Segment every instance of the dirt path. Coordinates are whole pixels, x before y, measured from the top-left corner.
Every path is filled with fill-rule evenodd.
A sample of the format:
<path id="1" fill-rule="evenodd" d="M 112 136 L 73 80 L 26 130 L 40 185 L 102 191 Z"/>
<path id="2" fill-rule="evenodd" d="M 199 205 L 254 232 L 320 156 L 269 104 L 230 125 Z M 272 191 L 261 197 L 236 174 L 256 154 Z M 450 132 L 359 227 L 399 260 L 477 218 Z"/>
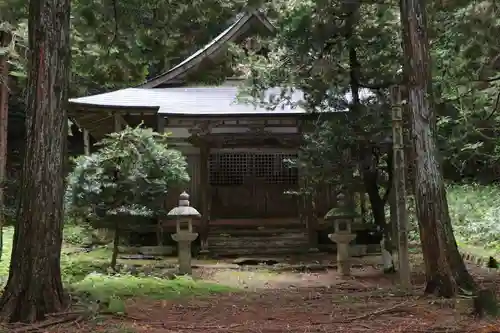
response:
<path id="1" fill-rule="evenodd" d="M 274 275 L 269 273 L 260 276 L 258 272 L 210 272 L 214 278 L 224 279 L 226 283 L 247 284 L 247 290 L 239 293 L 173 301 L 132 300 L 127 303 L 127 318 L 120 320 L 97 322 L 87 327 L 80 327 L 80 332 L 133 333 L 167 333 L 202 332 L 206 333 L 229 332 L 234 333 L 253 332 L 257 333 L 300 332 L 327 332 L 332 333 L 351 332 L 389 333 L 394 332 L 416 333 L 431 332 L 442 333 L 446 332 L 455 333 L 461 332 L 490 333 L 500 331 L 500 322 L 486 321 L 475 321 L 462 310 L 452 308 L 449 303 L 417 295 L 422 288 L 423 277 L 417 274 L 412 278 L 417 291 L 415 296 L 403 296 L 394 287 L 392 277 L 385 276 L 378 271 L 370 268 L 353 271 L 355 278 L 343 281 L 333 272 L 306 274 L 291 273 Z M 487 285 L 498 284 L 498 273 L 491 273 L 471 268 L 477 278 Z"/>

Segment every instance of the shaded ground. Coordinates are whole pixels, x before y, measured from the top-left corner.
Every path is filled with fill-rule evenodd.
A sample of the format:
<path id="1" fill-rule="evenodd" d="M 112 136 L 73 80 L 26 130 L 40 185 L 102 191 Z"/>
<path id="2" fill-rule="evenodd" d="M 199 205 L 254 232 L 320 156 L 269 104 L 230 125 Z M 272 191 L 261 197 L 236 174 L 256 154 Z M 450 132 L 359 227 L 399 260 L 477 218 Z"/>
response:
<path id="1" fill-rule="evenodd" d="M 353 269 L 353 277 L 344 281 L 332 270 L 313 273 L 284 272 L 278 273 L 264 269 L 254 270 L 234 270 L 210 268 L 199 269 L 196 275 L 228 285 L 243 287 L 243 291 L 230 294 L 223 294 L 171 301 L 159 301 L 140 299 L 127 301 L 127 315 L 121 318 L 105 318 L 89 323 L 55 328 L 46 332 L 57 332 L 155 333 L 193 332 L 261 332 L 265 333 L 284 332 L 382 332 L 386 333 L 393 332 L 418 333 L 423 332 L 467 332 L 488 333 L 500 331 L 500 321 L 476 321 L 468 315 L 469 309 L 457 306 L 455 302 L 446 302 L 421 296 L 423 276 L 414 274 L 415 295 L 404 295 L 395 288 L 392 276 L 385 276 L 371 266 L 361 268 Z M 500 282 L 500 274 L 470 266 L 470 270 L 483 285 L 496 288 Z"/>

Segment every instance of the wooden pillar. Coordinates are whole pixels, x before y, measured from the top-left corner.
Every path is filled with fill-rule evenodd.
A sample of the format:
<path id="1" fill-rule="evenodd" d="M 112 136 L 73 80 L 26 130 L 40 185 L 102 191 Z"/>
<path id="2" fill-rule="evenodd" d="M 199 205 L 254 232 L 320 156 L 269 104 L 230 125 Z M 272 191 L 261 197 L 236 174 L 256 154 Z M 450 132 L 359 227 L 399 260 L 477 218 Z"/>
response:
<path id="1" fill-rule="evenodd" d="M 201 249 L 200 253 L 208 253 L 208 238 L 210 215 L 210 195 L 209 172 L 209 165 L 210 147 L 203 143 L 200 148 L 200 189 L 201 215 L 202 215 L 200 223 L 200 235 Z"/>
<path id="2" fill-rule="evenodd" d="M 157 132 L 161 134 L 162 134 L 165 132 L 166 120 L 164 116 L 165 115 L 158 114 L 157 117 Z"/>
<path id="3" fill-rule="evenodd" d="M 88 130 L 84 129 L 83 130 L 83 134 L 84 148 L 84 152 L 86 156 L 90 155 L 90 139 Z"/>
<path id="4" fill-rule="evenodd" d="M 398 237 L 399 233 L 398 229 L 399 229 L 398 223 L 397 200 L 395 193 L 394 184 L 394 180 L 391 185 L 392 186 L 389 195 L 388 201 L 389 203 L 390 213 L 391 241 L 393 248 L 397 254 L 397 258 L 396 259 L 395 254 L 393 250 L 393 259 L 396 271 L 399 271 L 399 246 Z"/>
<path id="5" fill-rule="evenodd" d="M 411 288 L 411 275 L 409 263 L 408 242 L 408 235 L 407 231 L 408 225 L 408 221 L 406 199 L 406 177 L 405 173 L 406 167 L 404 145 L 403 127 L 402 94 L 401 87 L 395 86 L 391 90 L 392 100 L 392 118 L 393 140 L 393 152 L 394 156 L 393 167 L 393 185 L 394 199 L 396 206 L 395 212 L 398 232 L 398 244 L 399 256 L 398 254 L 400 282 L 404 288 Z"/>
<path id="6" fill-rule="evenodd" d="M 122 129 L 122 125 L 121 121 L 120 116 L 118 113 L 114 113 L 113 116 L 114 124 L 113 128 L 114 132 L 120 132 Z"/>

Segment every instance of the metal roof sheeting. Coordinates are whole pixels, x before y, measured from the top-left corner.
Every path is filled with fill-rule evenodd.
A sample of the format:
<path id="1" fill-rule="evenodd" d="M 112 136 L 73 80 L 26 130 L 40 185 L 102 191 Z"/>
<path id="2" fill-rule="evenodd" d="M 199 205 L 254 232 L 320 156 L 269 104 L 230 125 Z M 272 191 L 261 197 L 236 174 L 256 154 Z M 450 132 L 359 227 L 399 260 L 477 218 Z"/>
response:
<path id="1" fill-rule="evenodd" d="M 295 90 L 286 95 L 291 98 L 278 104 L 276 108 L 270 109 L 256 103 L 245 103 L 253 99 L 242 96 L 238 99 L 239 86 L 213 86 L 170 88 L 129 88 L 101 94 L 78 98 L 69 100 L 74 107 L 121 108 L 155 109 L 161 114 L 182 115 L 241 115 L 264 114 L 302 114 L 308 112 L 303 108 L 299 106 L 304 99 L 303 91 Z M 272 88 L 265 91 L 263 100 L 268 101 L 271 96 L 279 96 L 282 90 L 281 88 Z M 374 96 L 373 92 L 367 89 L 360 89 L 361 101 Z M 346 103 L 352 102 L 351 92 L 347 92 L 344 97 Z M 347 108 L 340 110 L 329 110 L 339 112 L 348 111 Z"/>
<path id="2" fill-rule="evenodd" d="M 238 91 L 238 86 L 219 86 L 214 87 L 158 88 L 153 89 L 141 88 L 129 88 L 107 93 L 73 99 L 70 99 L 70 103 L 77 107 L 82 106 L 105 108 L 156 108 L 160 114 L 201 115 L 248 114 L 297 114 L 306 113 L 305 109 L 291 105 L 303 101 L 303 92 L 294 90 L 291 97 L 291 103 L 282 103 L 272 111 L 265 107 L 237 101 Z M 273 94 L 279 95 L 282 89 L 277 88 L 267 90 L 264 94 L 268 97 Z"/>

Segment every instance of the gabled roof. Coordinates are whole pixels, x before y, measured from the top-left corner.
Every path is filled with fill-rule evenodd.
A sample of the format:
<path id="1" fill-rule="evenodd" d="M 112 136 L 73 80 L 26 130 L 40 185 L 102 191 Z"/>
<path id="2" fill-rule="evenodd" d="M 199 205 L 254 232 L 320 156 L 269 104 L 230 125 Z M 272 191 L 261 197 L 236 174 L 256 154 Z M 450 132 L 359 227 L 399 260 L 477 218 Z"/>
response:
<path id="1" fill-rule="evenodd" d="M 234 23 L 216 37 L 209 43 L 186 59 L 166 72 L 158 76 L 139 86 L 138 88 L 154 88 L 168 83 L 184 76 L 196 68 L 204 58 L 215 58 L 227 50 L 227 44 L 237 41 L 243 35 L 252 28 L 256 28 L 267 33 L 273 33 L 275 29 L 268 19 L 257 10 L 252 10 L 244 13 L 239 16 Z"/>

